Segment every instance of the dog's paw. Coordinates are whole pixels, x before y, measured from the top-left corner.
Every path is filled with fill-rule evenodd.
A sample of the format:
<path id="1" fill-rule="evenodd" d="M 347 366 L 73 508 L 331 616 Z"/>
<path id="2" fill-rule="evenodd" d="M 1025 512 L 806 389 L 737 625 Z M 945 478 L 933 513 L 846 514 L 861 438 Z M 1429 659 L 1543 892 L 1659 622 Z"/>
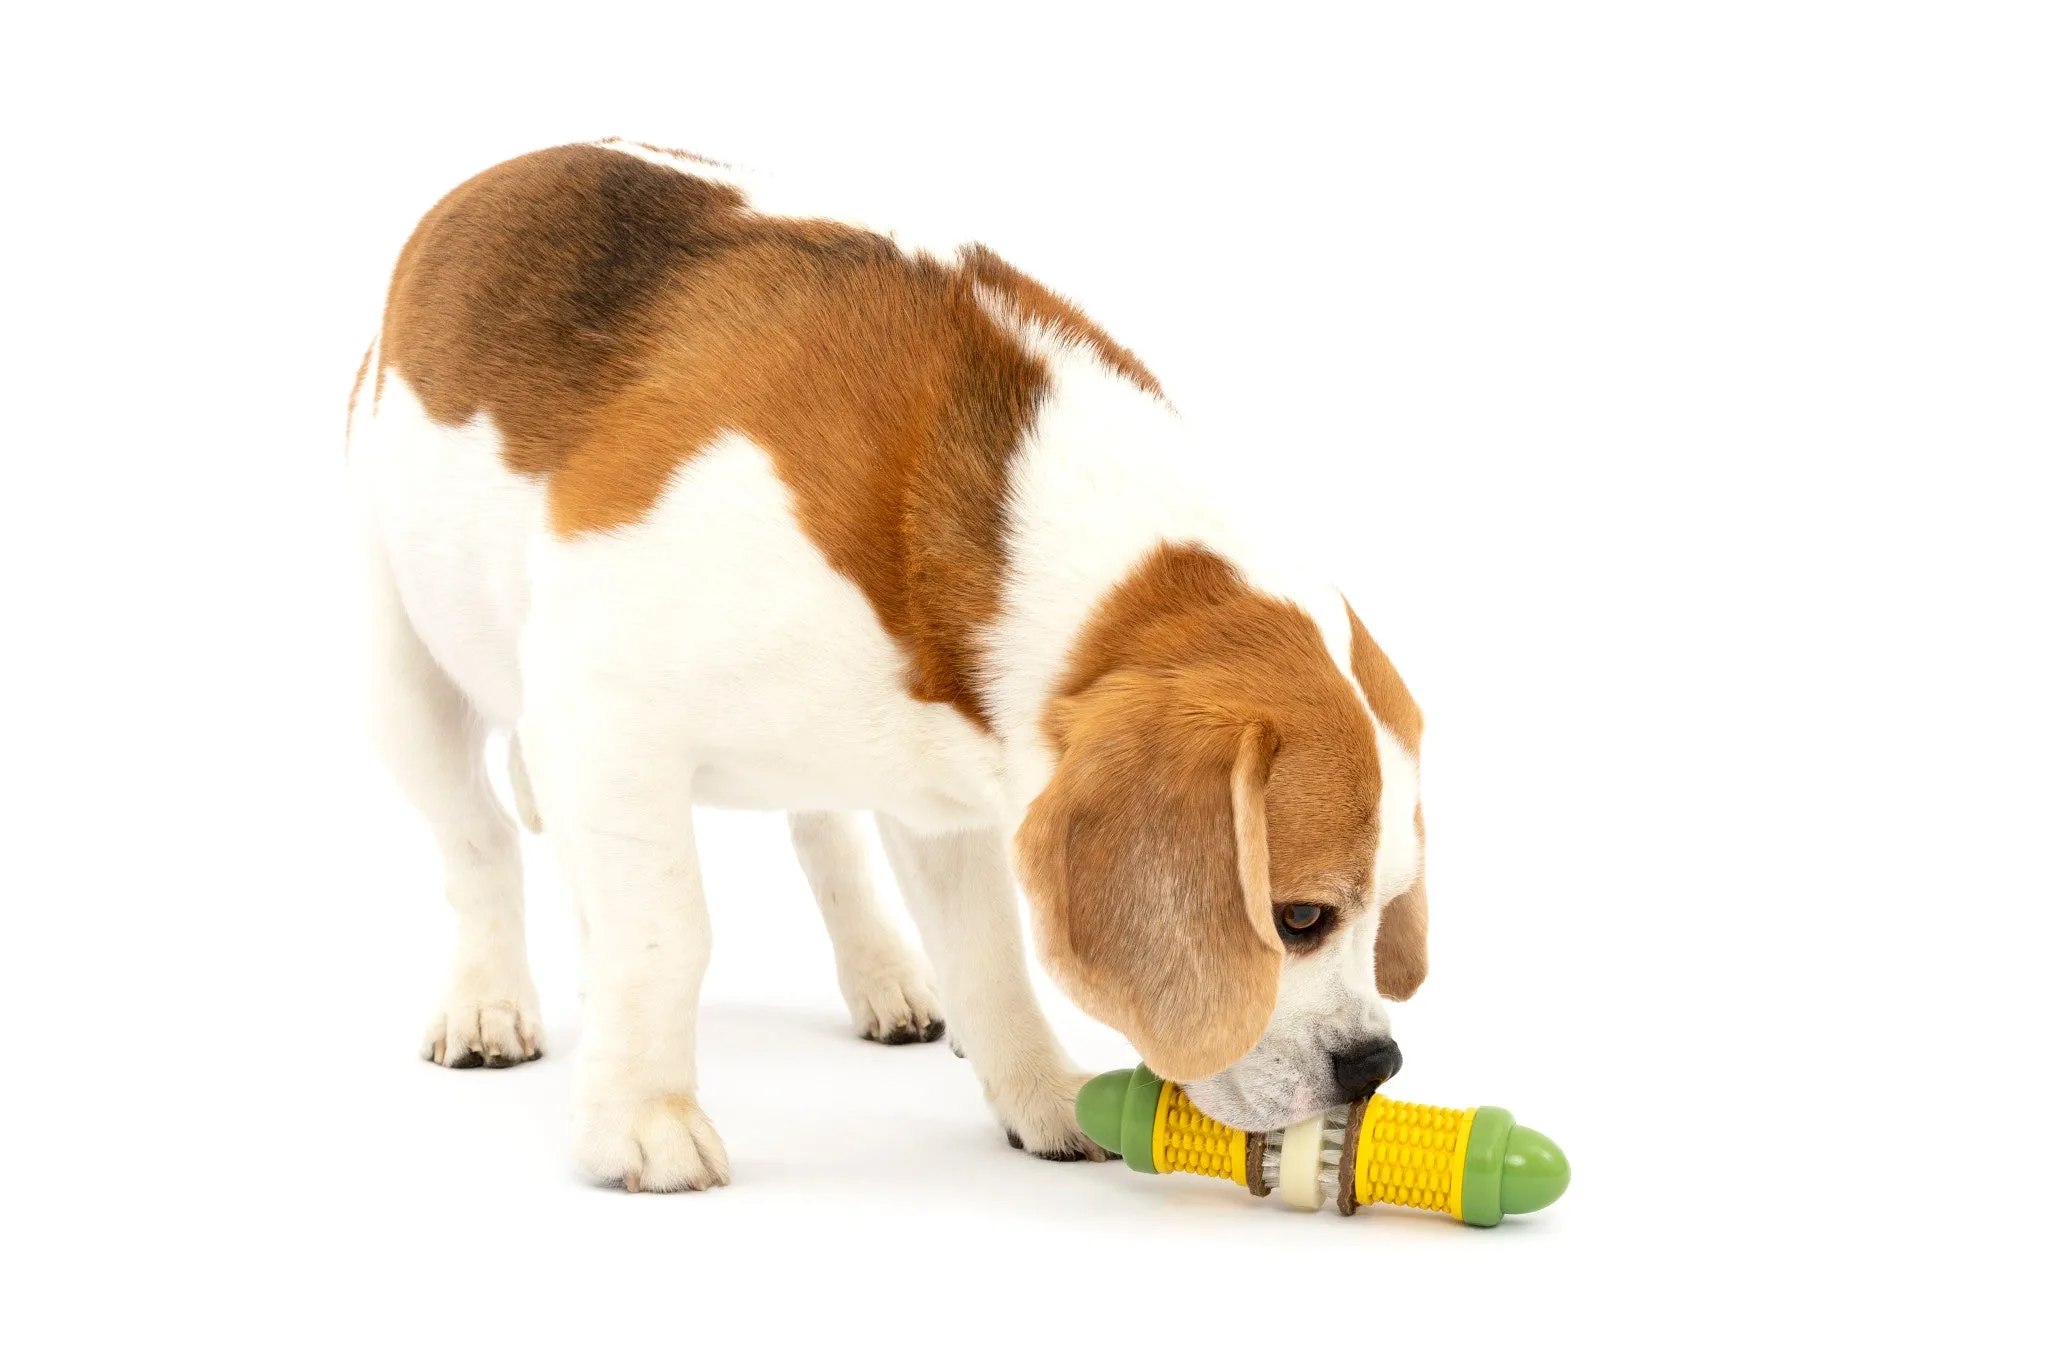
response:
<path id="1" fill-rule="evenodd" d="M 946 1027 L 927 968 L 912 959 L 891 957 L 879 958 L 841 971 L 840 983 L 854 1027 L 863 1038 L 892 1045 L 935 1041 L 945 1035 Z"/>
<path id="2" fill-rule="evenodd" d="M 989 1098 L 1011 1146 L 1043 1159 L 1055 1161 L 1104 1161 L 1109 1155 L 1082 1131 L 1075 1116 L 1074 1101 L 1085 1076 L 1076 1073 L 1058 1072 L 990 1087 Z"/>
<path id="3" fill-rule="evenodd" d="M 537 1001 L 530 988 L 514 994 L 478 996 L 454 990 L 429 1022 L 420 1047 L 420 1056 L 436 1064 L 457 1070 L 478 1067 L 505 1068 L 543 1056 L 544 1044 Z"/>
<path id="4" fill-rule="evenodd" d="M 729 1183 L 729 1163 L 721 1138 L 691 1095 L 671 1092 L 636 1102 L 586 1102 L 579 1105 L 575 1147 L 578 1164 L 593 1179 L 634 1192 L 695 1191 Z"/>

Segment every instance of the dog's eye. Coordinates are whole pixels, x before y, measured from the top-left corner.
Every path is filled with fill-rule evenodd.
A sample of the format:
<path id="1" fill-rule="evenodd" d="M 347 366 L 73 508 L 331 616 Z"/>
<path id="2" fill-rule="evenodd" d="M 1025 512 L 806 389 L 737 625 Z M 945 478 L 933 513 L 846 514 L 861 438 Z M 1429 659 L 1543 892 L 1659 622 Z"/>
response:
<path id="1" fill-rule="evenodd" d="M 1313 940 L 1335 917 L 1329 907 L 1313 903 L 1288 903 L 1276 906 L 1274 910 L 1276 926 L 1283 941 L 1298 943 Z"/>

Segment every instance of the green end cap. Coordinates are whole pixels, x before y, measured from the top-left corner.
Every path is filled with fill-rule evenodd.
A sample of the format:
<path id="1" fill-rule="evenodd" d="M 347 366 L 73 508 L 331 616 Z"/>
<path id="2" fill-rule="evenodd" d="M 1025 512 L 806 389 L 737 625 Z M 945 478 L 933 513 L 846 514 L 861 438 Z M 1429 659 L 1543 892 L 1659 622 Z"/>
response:
<path id="1" fill-rule="evenodd" d="M 1569 1166 L 1559 1146 L 1538 1131 L 1517 1125 L 1509 1111 L 1488 1105 L 1477 1110 L 1468 1141 L 1462 1200 L 1462 1221 L 1475 1226 L 1495 1226 L 1505 1214 L 1529 1213 L 1547 1207 L 1563 1194 L 1570 1180 Z"/>
<path id="2" fill-rule="evenodd" d="M 1561 1149 L 1538 1130 L 1517 1125 L 1509 1135 L 1505 1160 L 1500 1179 L 1500 1207 L 1504 1214 L 1521 1214 L 1543 1209 L 1556 1201 L 1567 1189 L 1570 1179 L 1569 1164 Z"/>
<path id="3" fill-rule="evenodd" d="M 1133 1072 L 1127 1069 L 1102 1073 L 1084 1083 L 1078 1093 L 1075 1104 L 1076 1118 L 1086 1135 L 1106 1151 L 1119 1154 L 1123 1146 L 1121 1120 L 1124 1096 Z"/>
<path id="4" fill-rule="evenodd" d="M 1156 1173 L 1151 1154 L 1152 1131 L 1163 1082 L 1142 1065 L 1132 1069 L 1110 1071 L 1097 1076 L 1083 1084 L 1076 1100 L 1076 1119 L 1088 1137 L 1107 1151 L 1121 1154 L 1127 1166 L 1144 1173 Z"/>

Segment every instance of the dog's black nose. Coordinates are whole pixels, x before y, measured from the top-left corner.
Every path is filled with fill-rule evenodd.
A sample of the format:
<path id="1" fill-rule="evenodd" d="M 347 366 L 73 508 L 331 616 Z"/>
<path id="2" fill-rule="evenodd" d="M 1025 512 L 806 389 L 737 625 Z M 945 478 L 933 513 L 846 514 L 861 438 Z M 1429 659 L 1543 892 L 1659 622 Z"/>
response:
<path id="1" fill-rule="evenodd" d="M 1333 1055 L 1333 1068 L 1337 1085 L 1347 1101 L 1354 1101 L 1373 1092 L 1379 1086 L 1398 1072 L 1402 1064 L 1402 1057 L 1399 1047 L 1391 1038 L 1373 1040 L 1356 1049 Z"/>

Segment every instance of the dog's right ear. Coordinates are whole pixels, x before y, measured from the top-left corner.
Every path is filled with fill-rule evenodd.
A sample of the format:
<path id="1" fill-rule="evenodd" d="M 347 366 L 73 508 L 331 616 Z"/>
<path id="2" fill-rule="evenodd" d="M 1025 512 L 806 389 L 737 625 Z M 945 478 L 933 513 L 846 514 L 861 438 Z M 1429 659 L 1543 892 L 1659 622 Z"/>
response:
<path id="1" fill-rule="evenodd" d="M 1156 1074 L 1185 1081 L 1219 1071 L 1251 1050 L 1272 1016 L 1285 954 L 1272 920 L 1265 818 L 1265 788 L 1277 741 L 1266 723 L 1216 713 L 1159 676 L 1121 672 L 1100 680 L 1079 698 L 1058 703 L 1049 721 L 1062 753 L 1051 781 L 1031 806 L 1017 836 L 1018 866 L 1031 902 L 1042 956 L 1055 979 L 1086 1012 L 1124 1033 Z"/>

